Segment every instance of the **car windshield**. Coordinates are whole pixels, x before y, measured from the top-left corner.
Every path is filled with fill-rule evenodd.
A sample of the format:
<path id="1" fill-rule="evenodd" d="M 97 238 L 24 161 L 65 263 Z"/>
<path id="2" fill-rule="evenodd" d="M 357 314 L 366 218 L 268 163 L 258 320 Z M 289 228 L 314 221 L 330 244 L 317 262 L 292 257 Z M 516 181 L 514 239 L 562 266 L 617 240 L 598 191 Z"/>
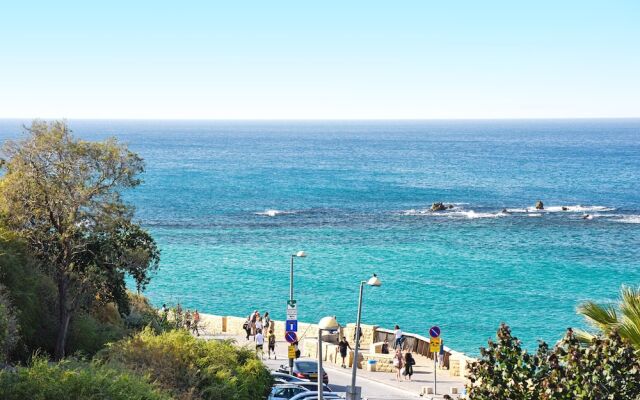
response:
<path id="1" fill-rule="evenodd" d="M 318 371 L 318 366 L 316 362 L 307 361 L 303 361 L 301 362 L 297 362 L 296 365 L 297 369 L 302 372 L 314 372 L 314 373 Z"/>

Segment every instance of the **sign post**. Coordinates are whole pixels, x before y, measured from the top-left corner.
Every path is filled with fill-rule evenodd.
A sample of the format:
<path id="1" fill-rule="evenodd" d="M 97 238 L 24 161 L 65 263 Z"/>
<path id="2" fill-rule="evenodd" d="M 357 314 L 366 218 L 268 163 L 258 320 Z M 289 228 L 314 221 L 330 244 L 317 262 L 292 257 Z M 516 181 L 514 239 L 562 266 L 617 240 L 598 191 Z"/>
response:
<path id="1" fill-rule="evenodd" d="M 437 372 L 437 359 L 441 344 L 441 340 L 440 336 L 441 332 L 440 328 L 438 326 L 434 326 L 429 329 L 430 341 L 430 350 L 433 354 L 434 360 L 434 395 L 438 394 L 437 393 L 437 380 L 436 376 Z"/>
<path id="2" fill-rule="evenodd" d="M 298 316 L 297 312 L 298 310 L 297 304 L 297 300 L 291 299 L 287 301 L 285 330 L 286 332 L 285 339 L 291 344 L 297 341 L 297 336 L 295 332 L 297 332 Z M 295 346 L 291 345 L 289 348 L 288 353 L 290 372 L 292 372 L 293 366 L 293 361 L 295 358 Z M 294 349 L 292 353 L 292 348 Z"/>

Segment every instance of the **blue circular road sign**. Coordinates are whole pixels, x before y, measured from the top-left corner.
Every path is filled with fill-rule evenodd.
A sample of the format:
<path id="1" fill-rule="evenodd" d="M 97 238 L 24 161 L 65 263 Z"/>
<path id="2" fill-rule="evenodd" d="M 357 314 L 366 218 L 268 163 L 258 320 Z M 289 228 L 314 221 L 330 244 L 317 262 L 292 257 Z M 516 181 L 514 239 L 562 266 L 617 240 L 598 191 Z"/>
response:
<path id="1" fill-rule="evenodd" d="M 285 340 L 289 343 L 293 343 L 297 341 L 297 336 L 296 332 L 289 331 L 285 333 Z"/>
<path id="2" fill-rule="evenodd" d="M 441 331 L 439 327 L 438 326 L 434 326 L 430 328 L 429 333 L 432 338 L 436 338 L 440 336 Z"/>

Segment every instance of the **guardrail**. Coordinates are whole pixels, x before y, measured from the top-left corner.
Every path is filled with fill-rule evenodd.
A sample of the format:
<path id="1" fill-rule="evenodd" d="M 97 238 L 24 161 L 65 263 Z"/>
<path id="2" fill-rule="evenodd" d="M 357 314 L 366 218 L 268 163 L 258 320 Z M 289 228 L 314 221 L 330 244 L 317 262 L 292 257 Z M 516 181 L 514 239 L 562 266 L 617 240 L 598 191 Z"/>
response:
<path id="1" fill-rule="evenodd" d="M 431 352 L 429 348 L 430 339 L 423 336 L 411 333 L 403 333 L 404 341 L 402 349 L 409 350 L 413 353 L 417 353 L 430 359 L 436 359 L 437 356 L 437 352 Z M 393 330 L 381 328 L 377 328 L 374 333 L 374 342 L 382 342 L 386 339 L 391 347 L 395 342 L 395 334 Z M 443 363 L 445 368 L 450 369 L 449 360 L 452 350 L 446 346 L 444 346 L 444 358 Z"/>

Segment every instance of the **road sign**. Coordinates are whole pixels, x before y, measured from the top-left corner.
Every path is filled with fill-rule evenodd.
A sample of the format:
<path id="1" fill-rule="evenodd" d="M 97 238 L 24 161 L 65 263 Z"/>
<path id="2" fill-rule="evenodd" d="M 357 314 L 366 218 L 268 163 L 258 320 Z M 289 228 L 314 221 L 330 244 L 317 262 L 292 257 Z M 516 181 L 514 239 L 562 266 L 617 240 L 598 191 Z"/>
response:
<path id="1" fill-rule="evenodd" d="M 298 330 L 298 321 L 296 320 L 288 320 L 286 321 L 285 330 L 288 331 L 293 332 L 297 332 Z"/>
<path id="2" fill-rule="evenodd" d="M 296 351 L 296 350 L 294 345 L 290 345 L 289 347 L 288 345 L 288 358 L 291 359 L 295 359 Z"/>
<path id="3" fill-rule="evenodd" d="M 289 343 L 293 343 L 297 341 L 297 335 L 295 332 L 289 331 L 285 333 L 285 340 Z"/>
<path id="4" fill-rule="evenodd" d="M 430 339 L 430 352 L 434 353 L 438 353 L 440 349 L 442 339 L 438 337 L 435 337 Z"/>
<path id="5" fill-rule="evenodd" d="M 434 326 L 430 328 L 429 333 L 432 338 L 436 338 L 440 336 L 441 331 L 439 327 L 438 326 Z"/>
<path id="6" fill-rule="evenodd" d="M 298 316 L 297 309 L 287 309 L 286 316 L 287 314 L 287 320 L 297 320 L 298 318 Z"/>
<path id="7" fill-rule="evenodd" d="M 287 303 L 287 309 L 297 309 L 297 300 L 288 300 Z"/>

